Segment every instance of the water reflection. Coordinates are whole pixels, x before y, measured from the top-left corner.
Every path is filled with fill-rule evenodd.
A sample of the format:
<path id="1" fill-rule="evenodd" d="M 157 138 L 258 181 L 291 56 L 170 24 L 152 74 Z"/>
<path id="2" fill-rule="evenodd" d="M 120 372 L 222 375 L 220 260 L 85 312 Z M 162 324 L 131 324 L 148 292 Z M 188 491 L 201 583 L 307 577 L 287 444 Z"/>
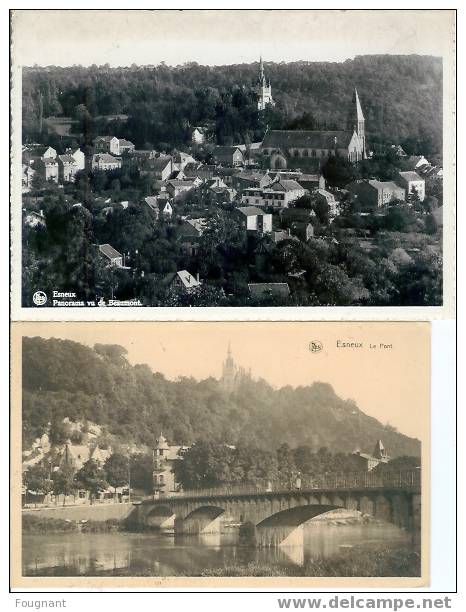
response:
<path id="1" fill-rule="evenodd" d="M 330 525 L 312 521 L 291 533 L 281 546 L 260 548 L 237 546 L 238 535 L 236 531 L 226 534 L 176 537 L 154 533 L 135 534 L 129 533 L 45 535 L 24 535 L 23 540 L 23 575 L 90 576 L 129 570 L 131 575 L 151 575 L 158 576 L 197 575 L 204 570 L 251 563 L 290 566 L 290 564 L 301 565 L 311 560 L 333 557 L 343 550 L 356 546 L 370 549 L 381 544 L 387 546 L 412 545 L 411 536 L 390 524 L 358 525 Z"/>

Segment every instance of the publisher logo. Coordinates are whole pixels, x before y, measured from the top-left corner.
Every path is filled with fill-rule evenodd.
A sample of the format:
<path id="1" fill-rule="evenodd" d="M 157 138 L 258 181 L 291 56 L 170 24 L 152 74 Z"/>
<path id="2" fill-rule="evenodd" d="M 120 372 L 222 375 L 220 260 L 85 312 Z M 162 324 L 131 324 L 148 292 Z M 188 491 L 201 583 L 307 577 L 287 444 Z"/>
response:
<path id="1" fill-rule="evenodd" d="M 323 350 L 323 344 L 319 341 L 314 340 L 309 343 L 309 350 L 313 353 L 317 353 Z"/>
<path id="2" fill-rule="evenodd" d="M 42 291 L 36 291 L 33 295 L 33 301 L 36 306 L 40 306 L 44 305 L 47 301 L 47 295 Z"/>

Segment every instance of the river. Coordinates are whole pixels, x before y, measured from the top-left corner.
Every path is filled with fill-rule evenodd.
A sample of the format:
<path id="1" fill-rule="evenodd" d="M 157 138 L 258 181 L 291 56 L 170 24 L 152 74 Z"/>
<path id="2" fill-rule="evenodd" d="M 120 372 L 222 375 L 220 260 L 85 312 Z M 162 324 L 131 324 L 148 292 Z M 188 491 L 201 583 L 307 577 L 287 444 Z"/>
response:
<path id="1" fill-rule="evenodd" d="M 339 525 L 311 522 L 305 525 L 295 543 L 285 547 L 269 548 L 242 547 L 237 545 L 237 533 L 212 535 L 175 537 L 158 533 L 132 533 L 120 532 L 89 534 L 82 533 L 39 535 L 24 535 L 22 549 L 23 576 L 94 576 L 117 570 L 123 570 L 134 576 L 142 575 L 165 576 L 190 575 L 195 576 L 206 570 L 234 565 L 246 565 L 251 562 L 266 565 L 270 564 L 288 567 L 292 564 L 301 565 L 310 560 L 335 558 L 341 551 L 355 547 L 369 550 L 380 546 L 389 547 L 413 547 L 411 535 L 390 524 L 363 524 Z"/>

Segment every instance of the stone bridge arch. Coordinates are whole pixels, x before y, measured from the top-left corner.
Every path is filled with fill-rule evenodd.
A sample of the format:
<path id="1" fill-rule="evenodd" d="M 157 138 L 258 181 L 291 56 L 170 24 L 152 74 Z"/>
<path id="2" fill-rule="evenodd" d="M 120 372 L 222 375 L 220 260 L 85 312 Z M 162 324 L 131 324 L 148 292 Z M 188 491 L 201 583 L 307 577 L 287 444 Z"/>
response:
<path id="1" fill-rule="evenodd" d="M 166 505 L 155 505 L 148 513 L 146 516 L 145 521 L 146 526 L 150 528 L 163 529 L 169 529 L 174 527 L 175 515 L 174 511 L 170 506 Z"/>
<path id="2" fill-rule="evenodd" d="M 194 509 L 183 518 L 180 516 L 176 518 L 175 526 L 177 533 L 189 534 L 218 533 L 220 530 L 220 521 L 222 516 L 225 512 L 225 508 L 215 505 L 201 505 Z"/>
<path id="3" fill-rule="evenodd" d="M 305 505 L 303 506 L 293 506 L 287 509 L 279 511 L 263 520 L 256 525 L 256 542 L 258 546 L 271 546 L 286 545 L 292 534 L 302 527 L 306 522 L 319 515 L 341 508 L 341 506 L 329 505 Z"/>

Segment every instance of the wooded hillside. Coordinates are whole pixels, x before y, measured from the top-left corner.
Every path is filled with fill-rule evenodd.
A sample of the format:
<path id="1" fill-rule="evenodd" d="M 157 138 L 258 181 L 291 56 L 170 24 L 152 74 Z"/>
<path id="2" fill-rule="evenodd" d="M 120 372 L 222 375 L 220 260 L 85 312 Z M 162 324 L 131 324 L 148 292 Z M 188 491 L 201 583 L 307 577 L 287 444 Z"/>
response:
<path id="1" fill-rule="evenodd" d="M 421 153 L 428 155 L 441 152 L 442 132 L 442 59 L 426 56 L 375 55 L 358 57 L 341 63 L 325 62 L 265 63 L 266 76 L 270 79 L 276 108 L 259 117 L 251 90 L 258 73 L 258 63 L 211 67 L 192 63 L 174 67 L 164 65 L 121 68 L 112 68 L 108 66 L 27 68 L 23 69 L 23 138 L 29 142 L 47 139 L 47 127 L 43 119 L 52 116 L 68 116 L 87 125 L 98 117 L 120 114 L 130 115 L 128 121 L 114 123 L 119 137 L 131 139 L 138 148 L 147 147 L 178 146 L 189 141 L 189 126 L 212 124 L 217 142 L 225 144 L 260 140 L 267 125 L 272 128 L 299 127 L 295 120 L 306 115 L 305 127 L 341 128 L 346 126 L 354 86 L 358 89 L 366 119 L 366 127 L 370 143 L 402 143 L 408 153 Z"/>
<path id="2" fill-rule="evenodd" d="M 25 449 L 37 437 L 46 431 L 49 423 L 54 427 L 66 417 L 83 422 L 87 420 L 103 426 L 106 431 L 123 441 L 151 446 L 161 430 L 171 444 L 189 444 L 203 440 L 234 445 L 240 444 L 263 450 L 275 449 L 285 443 L 293 447 L 306 444 L 315 451 L 324 446 L 332 452 L 351 452 L 358 448 L 371 451 L 377 439 L 381 438 L 391 456 L 409 455 L 420 456 L 420 442 L 403 435 L 360 411 L 353 401 L 339 398 L 330 385 L 322 382 L 296 388 L 288 387 L 274 389 L 266 381 L 246 379 L 233 394 L 225 393 L 221 384 L 213 378 L 201 381 L 186 377 L 175 381 L 167 380 L 162 374 L 154 372 L 146 365 L 130 365 L 125 356 L 126 350 L 116 345 L 96 345 L 92 348 L 71 341 L 25 337 L 23 341 L 23 442 Z"/>

